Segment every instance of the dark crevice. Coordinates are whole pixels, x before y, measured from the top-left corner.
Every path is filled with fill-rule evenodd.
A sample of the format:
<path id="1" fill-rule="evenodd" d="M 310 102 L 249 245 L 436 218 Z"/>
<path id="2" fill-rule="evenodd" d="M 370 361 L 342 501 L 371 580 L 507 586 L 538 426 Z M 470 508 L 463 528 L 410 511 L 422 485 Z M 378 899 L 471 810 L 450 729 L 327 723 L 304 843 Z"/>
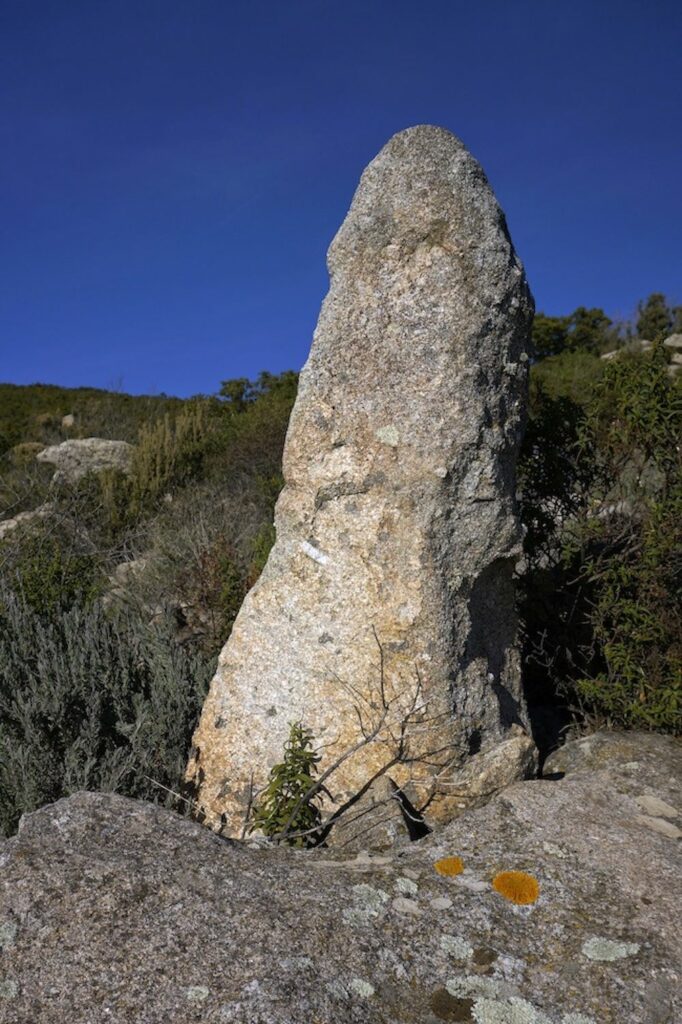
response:
<path id="1" fill-rule="evenodd" d="M 399 804 L 403 818 L 406 827 L 411 841 L 417 841 L 424 838 L 433 831 L 427 824 L 422 815 L 414 806 L 404 792 L 397 788 L 393 796 Z"/>

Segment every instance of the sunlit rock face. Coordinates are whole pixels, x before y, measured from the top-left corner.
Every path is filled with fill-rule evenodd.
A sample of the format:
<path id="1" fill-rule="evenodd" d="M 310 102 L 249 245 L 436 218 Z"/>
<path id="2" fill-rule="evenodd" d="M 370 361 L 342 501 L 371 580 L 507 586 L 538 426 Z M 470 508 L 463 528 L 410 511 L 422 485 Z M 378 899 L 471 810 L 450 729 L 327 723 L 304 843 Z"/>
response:
<path id="1" fill-rule="evenodd" d="M 490 751 L 524 720 L 511 574 L 522 539 L 514 502 L 516 461 L 525 414 L 532 299 L 501 210 L 481 168 L 457 137 L 438 127 L 418 126 L 395 135 L 365 170 L 348 214 L 329 250 L 330 290 L 324 302 L 289 427 L 284 457 L 285 486 L 276 508 L 276 542 L 261 578 L 247 597 L 225 647 L 196 734 L 187 775 L 207 822 L 229 834 L 240 833 L 251 794 L 264 784 L 271 766 L 280 760 L 291 722 L 300 720 L 311 729 L 322 752 L 321 771 L 357 746 L 329 778 L 328 810 L 337 808 L 378 774 L 387 774 L 432 821 L 450 818 L 456 805 L 457 771 L 469 756 Z"/>

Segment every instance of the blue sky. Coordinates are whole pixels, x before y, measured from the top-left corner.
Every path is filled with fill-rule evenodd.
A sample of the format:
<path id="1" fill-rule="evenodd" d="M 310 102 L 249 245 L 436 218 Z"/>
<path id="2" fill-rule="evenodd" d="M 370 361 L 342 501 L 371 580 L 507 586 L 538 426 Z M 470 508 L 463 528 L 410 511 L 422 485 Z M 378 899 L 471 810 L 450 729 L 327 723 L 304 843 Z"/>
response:
<path id="1" fill-rule="evenodd" d="M 559 3 L 554 0 L 335 0 L 115 0 L 1 0 L 0 19 L 0 380 L 98 386 L 185 395 L 216 390 L 221 379 L 302 366 L 327 284 L 325 251 L 348 207 L 361 170 L 394 132 L 416 123 L 440 123 L 460 136 L 483 165 L 504 208 L 540 310 L 562 314 L 581 304 L 603 306 L 610 315 L 628 316 L 638 299 L 657 289 L 682 303 L 682 5 L 676 0 Z"/>

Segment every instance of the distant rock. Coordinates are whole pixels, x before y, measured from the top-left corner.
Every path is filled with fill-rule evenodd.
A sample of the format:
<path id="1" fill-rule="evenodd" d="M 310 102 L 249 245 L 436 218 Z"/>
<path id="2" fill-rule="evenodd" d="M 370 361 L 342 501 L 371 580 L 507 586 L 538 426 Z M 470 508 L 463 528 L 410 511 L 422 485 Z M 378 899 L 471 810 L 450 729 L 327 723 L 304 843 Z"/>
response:
<path id="1" fill-rule="evenodd" d="M 108 607 L 119 602 L 126 602 L 131 596 L 131 590 L 144 575 L 149 563 L 149 558 L 141 557 L 120 563 L 115 567 L 113 572 L 109 577 L 109 588 L 103 596 L 104 606 Z"/>
<path id="2" fill-rule="evenodd" d="M 682 334 L 672 334 L 662 342 L 665 347 L 672 350 L 671 361 L 667 369 L 671 375 L 677 374 L 682 368 Z M 604 360 L 611 360 L 623 354 L 634 354 L 651 351 L 653 345 L 651 341 L 643 339 L 635 339 L 618 349 L 605 353 L 600 358 Z"/>
<path id="3" fill-rule="evenodd" d="M 322 771 L 353 749 L 329 781 L 338 808 L 391 762 L 389 777 L 437 822 L 455 814 L 450 778 L 470 754 L 491 751 L 513 724 L 527 724 L 520 683 L 512 573 L 522 545 L 515 505 L 515 466 L 525 413 L 532 300 L 501 211 L 481 167 L 457 138 L 441 128 L 420 125 L 394 136 L 365 171 L 348 214 L 329 250 L 330 283 L 292 414 L 284 456 L 285 485 L 276 510 L 277 540 L 264 571 L 239 613 L 205 705 L 188 772 L 209 824 L 238 835 L 253 786 L 258 789 L 281 756 L 290 721 L 303 720 L 323 749 Z"/>
<path id="4" fill-rule="evenodd" d="M 47 503 L 34 510 L 31 510 L 19 513 L 14 517 L 6 519 L 0 521 L 0 541 L 4 539 L 18 527 L 26 527 L 32 524 L 36 524 L 48 518 L 53 513 L 53 506 Z"/>
<path id="5" fill-rule="evenodd" d="M 49 446 L 36 455 L 37 460 L 54 465 L 60 477 L 71 482 L 77 481 L 88 473 L 111 469 L 129 472 L 134 448 L 128 442 L 91 437 L 91 438 L 67 440 L 57 445 Z"/>
<path id="6" fill-rule="evenodd" d="M 0 845 L 0 1020 L 5 1024 L 123 1024 L 302 1024 L 438 1024 L 439 1020 L 487 1024 L 671 1024 L 682 1019 L 682 934 L 679 928 L 680 843 L 654 824 L 679 826 L 682 807 L 682 749 L 679 741 L 662 736 L 605 734 L 570 744 L 555 759 L 567 772 L 561 780 L 517 782 L 493 800 L 417 843 L 407 842 L 384 855 L 343 857 L 339 850 L 298 852 L 283 848 L 260 849 L 230 841 L 158 807 L 107 794 L 80 793 L 23 818 L 19 835 Z"/>
<path id="7" fill-rule="evenodd" d="M 675 375 L 682 370 L 682 334 L 677 333 L 670 336 L 664 341 L 664 346 L 671 350 L 671 361 L 668 368 L 670 374 Z"/>
<path id="8" fill-rule="evenodd" d="M 72 428 L 75 424 L 75 415 L 71 413 L 63 416 L 61 422 L 61 426 L 63 430 L 68 430 Z"/>
<path id="9" fill-rule="evenodd" d="M 650 351 L 653 346 L 651 341 L 646 339 L 633 339 L 628 341 L 620 347 L 605 353 L 599 357 L 603 360 L 610 361 L 624 354 L 628 354 L 632 355 Z"/>
<path id="10" fill-rule="evenodd" d="M 148 566 L 149 559 L 144 557 L 135 559 L 120 563 L 115 568 L 110 580 L 115 587 L 125 590 L 130 584 L 143 575 Z"/>

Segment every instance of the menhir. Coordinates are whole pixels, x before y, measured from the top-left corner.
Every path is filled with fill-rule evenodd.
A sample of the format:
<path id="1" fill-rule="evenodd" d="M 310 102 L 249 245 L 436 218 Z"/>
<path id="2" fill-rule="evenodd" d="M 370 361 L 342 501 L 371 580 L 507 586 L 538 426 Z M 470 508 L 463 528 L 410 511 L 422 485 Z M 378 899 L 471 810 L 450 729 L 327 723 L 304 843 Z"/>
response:
<path id="1" fill-rule="evenodd" d="M 533 302 L 502 213 L 480 166 L 455 136 L 435 126 L 418 126 L 395 135 L 365 170 L 347 216 L 328 252 L 330 282 L 291 418 L 284 455 L 285 485 L 276 507 L 276 542 L 262 575 L 246 599 L 222 654 L 195 736 L 187 774 L 205 821 L 231 835 L 242 833 L 247 808 L 281 755 L 291 722 L 300 721 L 313 732 L 322 754 L 321 771 L 340 761 L 328 780 L 330 814 L 386 774 L 432 822 L 450 818 L 462 804 L 462 767 L 472 755 L 490 759 L 494 777 L 524 774 L 532 761 L 521 688 L 512 574 L 520 552 L 521 530 L 515 506 L 515 471 L 527 400 L 528 351 Z"/>

